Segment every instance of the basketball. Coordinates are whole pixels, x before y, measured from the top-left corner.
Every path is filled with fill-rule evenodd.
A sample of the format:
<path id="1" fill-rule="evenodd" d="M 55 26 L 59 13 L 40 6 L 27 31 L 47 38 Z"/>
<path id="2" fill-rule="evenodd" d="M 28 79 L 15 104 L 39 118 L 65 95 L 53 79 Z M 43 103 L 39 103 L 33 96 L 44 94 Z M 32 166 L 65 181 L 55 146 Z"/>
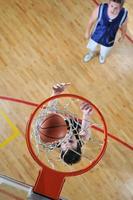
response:
<path id="1" fill-rule="evenodd" d="M 47 116 L 40 125 L 39 128 L 39 133 L 41 141 L 45 143 L 51 143 L 59 140 L 64 138 L 67 132 L 67 125 L 62 116 L 58 114 L 54 114 L 56 113 L 52 114 L 48 114 Z"/>

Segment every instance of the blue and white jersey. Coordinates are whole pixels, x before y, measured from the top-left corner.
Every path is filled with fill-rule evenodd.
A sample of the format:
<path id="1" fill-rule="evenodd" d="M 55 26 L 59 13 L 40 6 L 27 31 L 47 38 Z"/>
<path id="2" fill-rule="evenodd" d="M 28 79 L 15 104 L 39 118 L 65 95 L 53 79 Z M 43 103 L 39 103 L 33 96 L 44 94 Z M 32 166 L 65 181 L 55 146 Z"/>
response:
<path id="1" fill-rule="evenodd" d="M 97 21 L 94 29 L 91 36 L 91 39 L 100 44 L 104 46 L 109 47 L 113 46 L 115 40 L 116 34 L 118 30 L 122 25 L 127 18 L 128 12 L 125 8 L 122 8 L 119 13 L 117 17 L 113 19 L 110 19 L 107 13 L 108 5 L 108 4 L 104 3 L 106 4 L 100 4 L 99 9 L 99 11 Z"/>

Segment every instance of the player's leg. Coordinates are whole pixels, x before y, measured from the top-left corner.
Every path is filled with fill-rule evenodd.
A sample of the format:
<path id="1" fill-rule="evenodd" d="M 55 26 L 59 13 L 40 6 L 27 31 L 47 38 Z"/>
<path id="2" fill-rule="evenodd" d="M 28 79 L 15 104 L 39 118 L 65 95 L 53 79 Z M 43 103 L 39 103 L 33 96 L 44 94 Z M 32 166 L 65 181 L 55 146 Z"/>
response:
<path id="1" fill-rule="evenodd" d="M 83 59 L 85 63 L 86 62 L 87 62 L 91 60 L 94 56 L 96 49 L 98 45 L 99 44 L 94 41 L 95 40 L 90 39 L 87 45 L 88 50 L 89 50 L 86 55 L 85 55 Z"/>
<path id="2" fill-rule="evenodd" d="M 106 58 L 110 52 L 112 48 L 113 47 L 106 47 L 102 45 L 100 45 L 100 49 L 99 62 L 102 64 L 105 62 Z"/>

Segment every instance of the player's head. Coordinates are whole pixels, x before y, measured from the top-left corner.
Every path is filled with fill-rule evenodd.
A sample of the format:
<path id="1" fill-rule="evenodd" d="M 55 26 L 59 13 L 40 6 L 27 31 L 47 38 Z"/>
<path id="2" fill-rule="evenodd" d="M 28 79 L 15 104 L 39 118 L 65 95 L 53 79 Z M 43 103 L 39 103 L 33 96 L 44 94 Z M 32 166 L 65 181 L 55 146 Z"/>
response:
<path id="1" fill-rule="evenodd" d="M 117 15 L 120 11 L 123 6 L 123 5 L 125 1 L 126 0 L 109 0 L 109 7 L 108 8 L 110 12 L 111 13 L 115 15 Z"/>
<path id="2" fill-rule="evenodd" d="M 68 139 L 62 142 L 61 147 L 60 145 L 61 151 L 61 159 L 66 163 L 69 165 L 75 164 L 76 163 L 80 161 L 81 159 L 81 154 L 82 154 L 81 150 L 81 146 L 82 146 L 78 136 L 77 132 L 80 132 L 81 128 L 80 124 L 79 123 L 77 127 L 77 122 L 76 122 L 72 119 L 67 120 L 67 119 L 65 120 L 68 128 L 68 131 L 70 131 L 70 126 L 72 125 L 75 129 L 73 131 L 73 135 Z"/>
<path id="3" fill-rule="evenodd" d="M 114 2 L 118 4 L 120 4 L 121 8 L 124 4 L 125 2 L 125 0 L 109 0 L 109 2 Z"/>
<path id="4" fill-rule="evenodd" d="M 61 150 L 61 159 L 66 163 L 69 165 L 75 164 L 76 163 L 80 161 L 81 159 L 81 146 L 77 140 L 78 139 L 74 138 L 69 140 L 65 143 L 62 143 L 61 148 L 62 152 Z"/>

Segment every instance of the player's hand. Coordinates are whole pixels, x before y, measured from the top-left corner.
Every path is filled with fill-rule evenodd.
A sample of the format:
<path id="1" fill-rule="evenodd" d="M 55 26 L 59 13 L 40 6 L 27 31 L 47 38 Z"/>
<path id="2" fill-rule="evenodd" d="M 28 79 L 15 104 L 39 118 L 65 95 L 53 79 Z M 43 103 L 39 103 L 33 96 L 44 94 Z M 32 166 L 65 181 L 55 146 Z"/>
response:
<path id="1" fill-rule="evenodd" d="M 118 42 L 122 42 L 124 40 L 124 36 L 121 35 L 118 40 Z"/>
<path id="2" fill-rule="evenodd" d="M 53 93 L 52 95 L 57 95 L 63 93 L 61 92 L 65 92 L 63 91 L 71 84 L 69 83 L 58 83 L 56 84 L 52 87 Z"/>
<path id="3" fill-rule="evenodd" d="M 92 107 L 86 102 L 82 102 L 80 106 L 80 108 L 82 111 L 84 116 L 90 116 L 90 113 L 91 115 L 93 110 Z"/>

